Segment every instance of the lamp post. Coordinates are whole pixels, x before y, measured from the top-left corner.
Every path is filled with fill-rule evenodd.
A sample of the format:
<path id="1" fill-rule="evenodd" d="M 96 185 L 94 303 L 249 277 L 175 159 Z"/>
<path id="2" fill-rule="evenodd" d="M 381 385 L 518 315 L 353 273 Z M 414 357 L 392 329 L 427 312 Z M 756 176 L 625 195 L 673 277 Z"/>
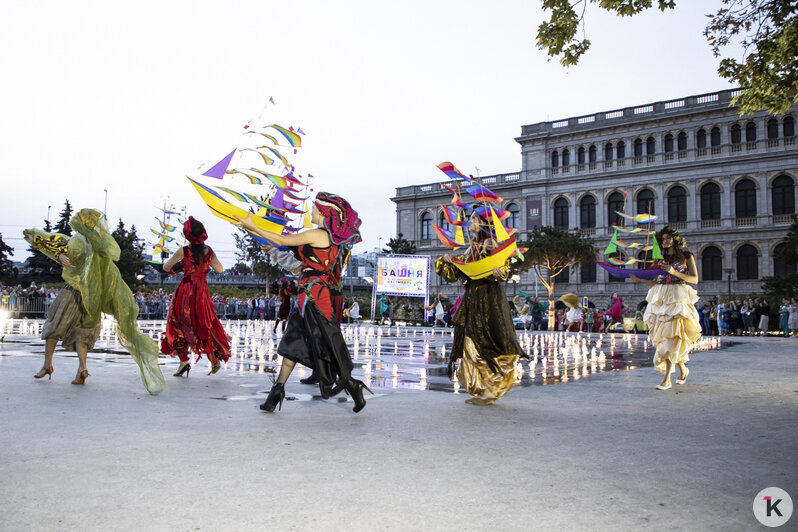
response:
<path id="1" fill-rule="evenodd" d="M 49 227 L 50 217 L 50 213 L 51 205 L 48 205 L 47 216 L 47 223 Z"/>
<path id="2" fill-rule="evenodd" d="M 736 271 L 732 268 L 725 268 L 723 272 L 727 273 L 728 285 L 728 298 L 729 302 L 731 301 L 732 285 L 732 274 Z"/>
<path id="3" fill-rule="evenodd" d="M 105 200 L 104 207 L 103 215 L 107 220 L 107 204 L 108 190 L 106 189 L 104 189 L 105 196 Z"/>

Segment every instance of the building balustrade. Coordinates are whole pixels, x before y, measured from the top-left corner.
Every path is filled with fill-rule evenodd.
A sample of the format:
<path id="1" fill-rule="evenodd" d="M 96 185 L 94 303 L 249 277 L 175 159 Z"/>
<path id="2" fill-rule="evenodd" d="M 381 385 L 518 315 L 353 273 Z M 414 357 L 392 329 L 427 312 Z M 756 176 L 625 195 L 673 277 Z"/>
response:
<path id="1" fill-rule="evenodd" d="M 757 217 L 744 217 L 740 218 L 735 218 L 735 226 L 740 227 L 746 227 L 755 226 L 757 221 Z"/>
<path id="2" fill-rule="evenodd" d="M 788 214 L 784 215 L 773 215 L 770 223 L 777 224 L 782 224 L 791 225 L 795 217 L 795 214 Z"/>

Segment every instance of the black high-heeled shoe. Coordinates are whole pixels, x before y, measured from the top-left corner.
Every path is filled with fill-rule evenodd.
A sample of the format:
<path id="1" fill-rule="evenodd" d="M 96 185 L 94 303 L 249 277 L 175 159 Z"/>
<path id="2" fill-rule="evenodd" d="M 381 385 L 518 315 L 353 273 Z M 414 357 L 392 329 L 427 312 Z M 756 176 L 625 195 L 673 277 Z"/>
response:
<path id="1" fill-rule="evenodd" d="M 366 405 L 363 393 L 364 389 L 373 395 L 373 392 L 361 381 L 350 377 L 343 385 L 344 389 L 352 398 L 354 403 L 353 412 L 357 413 L 363 409 Z"/>
<path id="2" fill-rule="evenodd" d="M 187 378 L 189 375 L 189 373 L 191 369 L 191 365 L 187 362 L 185 365 L 181 366 L 177 372 L 173 374 L 173 376 L 178 377 L 182 376 L 185 372 Z"/>
<path id="3" fill-rule="evenodd" d="M 284 385 L 279 382 L 274 382 L 274 383 L 265 402 L 260 405 L 260 409 L 267 412 L 273 412 L 279 403 L 279 409 L 281 410 L 282 403 L 285 397 Z"/>

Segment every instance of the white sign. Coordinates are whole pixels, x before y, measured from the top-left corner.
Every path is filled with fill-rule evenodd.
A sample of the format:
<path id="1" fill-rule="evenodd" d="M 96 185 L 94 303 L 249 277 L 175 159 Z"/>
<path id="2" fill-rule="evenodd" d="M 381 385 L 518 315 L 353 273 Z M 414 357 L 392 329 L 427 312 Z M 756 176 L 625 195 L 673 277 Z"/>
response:
<path id="1" fill-rule="evenodd" d="M 428 289 L 430 256 L 404 255 L 386 255 L 377 257 L 377 266 L 375 288 L 375 293 L 384 293 L 390 295 L 395 295 L 417 297 L 426 297 Z"/>

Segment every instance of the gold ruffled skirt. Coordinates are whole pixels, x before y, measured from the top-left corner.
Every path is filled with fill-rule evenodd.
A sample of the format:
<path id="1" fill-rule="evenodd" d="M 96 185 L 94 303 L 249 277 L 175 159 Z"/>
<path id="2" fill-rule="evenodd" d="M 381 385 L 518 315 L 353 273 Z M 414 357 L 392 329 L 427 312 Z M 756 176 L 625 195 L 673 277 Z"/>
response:
<path id="1" fill-rule="evenodd" d="M 657 284 L 650 288 L 647 295 L 648 305 L 644 314 L 644 320 L 649 328 L 649 337 L 656 350 L 654 358 L 654 368 L 663 375 L 666 371 L 666 360 L 672 361 L 671 374 L 676 366 L 689 360 L 689 352 L 701 335 L 700 320 L 694 303 L 699 299 L 696 290 L 687 284 Z"/>
<path id="2" fill-rule="evenodd" d="M 499 368 L 498 372 L 492 370 L 485 359 L 481 357 L 474 342 L 470 337 L 466 336 L 465 339 L 462 359 L 456 371 L 456 376 L 459 382 L 473 398 L 466 401 L 470 403 L 484 405 L 493 403 L 505 394 L 520 380 L 521 376 L 517 371 L 518 355 L 502 355 L 495 358 L 494 362 Z"/>

